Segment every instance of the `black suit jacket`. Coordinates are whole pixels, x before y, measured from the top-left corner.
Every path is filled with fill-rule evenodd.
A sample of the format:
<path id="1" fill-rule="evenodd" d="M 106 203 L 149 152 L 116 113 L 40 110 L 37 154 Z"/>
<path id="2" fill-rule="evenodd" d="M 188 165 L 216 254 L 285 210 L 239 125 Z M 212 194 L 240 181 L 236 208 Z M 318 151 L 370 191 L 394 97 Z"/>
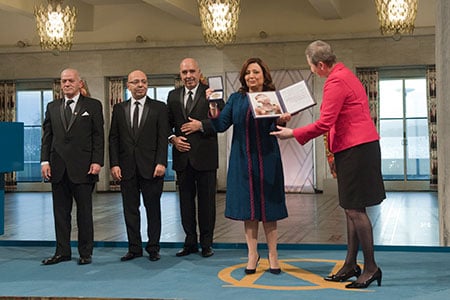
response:
<path id="1" fill-rule="evenodd" d="M 203 132 L 198 131 L 187 136 L 188 141 L 192 147 L 189 152 L 179 152 L 176 147 L 172 147 L 173 170 L 180 171 L 185 169 L 189 160 L 192 167 L 199 171 L 206 171 L 218 169 L 218 148 L 217 135 L 208 117 L 209 107 L 205 92 L 208 86 L 199 84 L 191 111 L 186 114 L 184 107 L 184 87 L 177 88 L 169 92 L 167 103 L 168 103 L 170 128 L 172 128 L 171 134 L 178 136 L 184 135 L 181 131 L 181 126 L 188 121 L 188 116 L 201 121 L 203 128 Z M 219 109 L 223 108 L 225 102 L 219 101 Z"/>
<path id="2" fill-rule="evenodd" d="M 88 175 L 91 163 L 96 163 L 103 166 L 104 162 L 104 124 L 101 101 L 80 95 L 75 108 L 70 123 L 66 124 L 64 113 L 64 99 L 54 100 L 48 104 L 43 125 L 43 133 L 41 149 L 41 161 L 49 161 L 52 173 L 51 182 L 59 182 L 62 178 L 66 169 L 71 181 L 75 183 L 92 183 L 98 181 L 98 175 Z"/>
<path id="3" fill-rule="evenodd" d="M 123 179 L 126 180 L 134 176 L 137 168 L 142 177 L 149 179 L 153 178 L 154 169 L 157 164 L 161 164 L 167 167 L 167 150 L 168 146 L 167 135 L 169 131 L 167 107 L 164 103 L 147 97 L 143 109 L 141 120 L 136 138 L 134 136 L 132 131 L 130 114 L 131 104 L 130 100 L 120 103 L 114 105 L 109 136 L 109 145 L 110 167 L 116 166 L 120 166 Z"/>

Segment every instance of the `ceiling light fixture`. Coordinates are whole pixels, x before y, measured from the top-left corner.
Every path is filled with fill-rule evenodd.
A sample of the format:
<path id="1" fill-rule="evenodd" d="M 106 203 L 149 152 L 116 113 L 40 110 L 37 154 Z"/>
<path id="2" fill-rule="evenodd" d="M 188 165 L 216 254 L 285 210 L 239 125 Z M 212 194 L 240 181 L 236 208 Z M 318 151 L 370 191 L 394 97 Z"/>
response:
<path id="1" fill-rule="evenodd" d="M 380 30 L 383 35 L 392 35 L 395 40 L 399 40 L 402 34 L 412 34 L 414 30 L 414 24 L 417 12 L 417 0 L 375 0 L 376 10 L 377 8 L 377 14 L 380 25 Z"/>
<path id="2" fill-rule="evenodd" d="M 48 6 L 43 5 L 35 6 L 34 13 L 36 18 L 38 34 L 40 38 L 40 43 L 41 49 L 46 50 L 62 51 L 71 49 L 73 40 L 73 34 L 75 29 L 77 12 L 76 8 L 67 6 L 64 9 L 61 7 L 63 0 L 48 0 Z"/>
<path id="3" fill-rule="evenodd" d="M 197 0 L 198 4 L 200 18 L 204 40 L 207 44 L 211 44 L 220 49 L 226 44 L 232 43 L 235 41 L 240 11 L 240 0 Z"/>

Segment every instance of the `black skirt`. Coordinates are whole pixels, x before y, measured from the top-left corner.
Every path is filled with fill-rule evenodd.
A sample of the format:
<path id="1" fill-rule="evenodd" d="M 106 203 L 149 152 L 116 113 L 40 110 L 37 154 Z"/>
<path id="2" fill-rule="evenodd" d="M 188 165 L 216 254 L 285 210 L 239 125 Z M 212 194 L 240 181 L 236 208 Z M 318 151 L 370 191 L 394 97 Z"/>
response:
<path id="1" fill-rule="evenodd" d="M 339 201 L 340 206 L 346 209 L 359 209 L 380 204 L 386 198 L 381 169 L 381 154 L 379 141 L 375 141 L 359 145 L 353 147 L 334 154 L 337 174 Z"/>

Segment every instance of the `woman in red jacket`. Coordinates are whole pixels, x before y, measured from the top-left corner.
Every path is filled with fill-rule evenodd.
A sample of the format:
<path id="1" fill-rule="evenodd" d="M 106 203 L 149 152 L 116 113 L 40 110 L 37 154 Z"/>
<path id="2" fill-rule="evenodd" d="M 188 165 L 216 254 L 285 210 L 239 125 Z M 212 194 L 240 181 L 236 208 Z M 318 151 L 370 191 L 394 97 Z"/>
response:
<path id="1" fill-rule="evenodd" d="M 379 143 L 379 136 L 370 115 L 367 96 L 364 88 L 358 78 L 340 62 L 336 62 L 336 57 L 330 45 L 322 41 L 315 41 L 308 46 L 305 52 L 307 60 L 312 72 L 321 77 L 327 77 L 324 87 L 319 119 L 313 123 L 300 128 L 291 129 L 278 126 L 279 131 L 270 133 L 281 139 L 294 137 L 302 145 L 314 138 L 327 133 L 329 150 L 334 153 L 340 206 L 344 208 L 347 222 L 347 253 L 344 265 L 337 273 L 324 278 L 328 281 L 344 282 L 353 277 L 357 277 L 356 281 L 346 285 L 347 288 L 366 288 L 374 281 L 381 285 L 382 273 L 375 261 L 374 254 L 372 224 L 366 212 L 366 207 L 380 204 L 386 198 L 381 172 L 381 155 Z M 364 273 L 357 264 L 357 256 L 359 245 L 362 249 L 364 258 Z"/>

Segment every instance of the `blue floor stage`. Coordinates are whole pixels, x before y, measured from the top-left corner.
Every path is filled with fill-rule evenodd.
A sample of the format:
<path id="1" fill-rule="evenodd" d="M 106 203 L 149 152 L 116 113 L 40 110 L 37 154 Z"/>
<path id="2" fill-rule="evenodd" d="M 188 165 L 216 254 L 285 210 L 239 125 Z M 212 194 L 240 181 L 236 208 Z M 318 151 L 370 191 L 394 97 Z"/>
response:
<path id="1" fill-rule="evenodd" d="M 450 293 L 450 249 L 438 247 L 379 247 L 376 252 L 376 258 L 383 272 L 382 286 L 378 287 L 375 282 L 366 290 L 345 290 L 345 283 L 335 283 L 325 282 L 322 278 L 331 272 L 335 266 L 342 263 L 346 253 L 344 247 L 321 245 L 296 245 L 280 245 L 279 257 L 283 272 L 279 276 L 268 273 L 267 250 L 260 249 L 261 261 L 255 275 L 243 275 L 246 262 L 246 250 L 244 245 L 230 244 L 215 244 L 215 256 L 207 258 L 194 254 L 181 258 L 175 256 L 179 244 L 165 244 L 161 250 L 161 260 L 152 263 L 145 256 L 128 262 L 120 262 L 120 258 L 127 250 L 121 243 L 99 244 L 94 250 L 93 263 L 89 265 L 79 266 L 75 255 L 71 261 L 45 267 L 39 263 L 42 259 L 53 254 L 54 249 L 52 245 L 38 246 L 34 243 L 3 241 L 0 248 L 0 295 L 5 296 L 76 297 L 127 299 L 228 299 L 298 299 L 319 300 L 330 299 L 337 300 L 360 299 L 368 300 L 381 299 L 448 300 Z M 75 246 L 72 253 L 78 253 Z"/>

